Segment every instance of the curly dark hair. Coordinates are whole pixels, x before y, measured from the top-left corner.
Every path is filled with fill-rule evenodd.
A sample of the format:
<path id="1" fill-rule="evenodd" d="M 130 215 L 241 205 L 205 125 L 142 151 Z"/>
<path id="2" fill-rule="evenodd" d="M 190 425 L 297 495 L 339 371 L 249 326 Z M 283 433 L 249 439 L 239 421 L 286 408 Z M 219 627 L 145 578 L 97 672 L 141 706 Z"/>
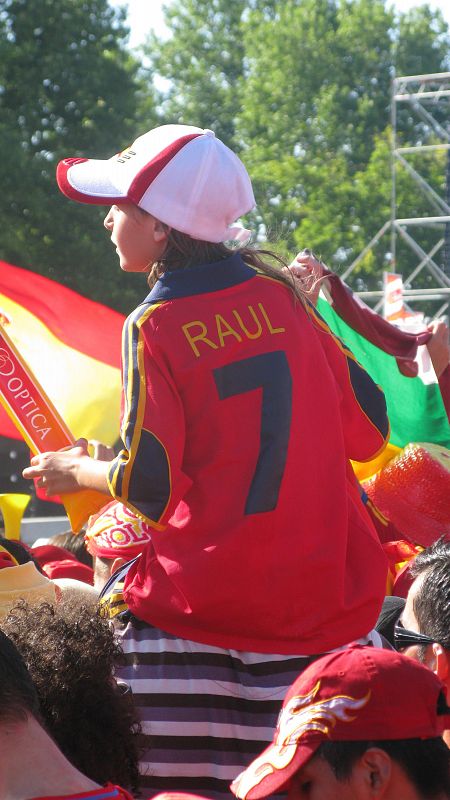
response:
<path id="1" fill-rule="evenodd" d="M 72 605 L 63 600 L 55 606 L 45 603 L 33 607 L 21 600 L 1 623 L 2 629 L 18 649 L 36 686 L 43 721 L 48 731 L 68 759 L 84 774 L 101 785 L 110 781 L 136 792 L 139 785 L 138 763 L 141 752 L 141 729 L 131 696 L 120 691 L 113 677 L 116 664 L 124 663 L 123 652 L 109 623 L 89 607 Z"/>

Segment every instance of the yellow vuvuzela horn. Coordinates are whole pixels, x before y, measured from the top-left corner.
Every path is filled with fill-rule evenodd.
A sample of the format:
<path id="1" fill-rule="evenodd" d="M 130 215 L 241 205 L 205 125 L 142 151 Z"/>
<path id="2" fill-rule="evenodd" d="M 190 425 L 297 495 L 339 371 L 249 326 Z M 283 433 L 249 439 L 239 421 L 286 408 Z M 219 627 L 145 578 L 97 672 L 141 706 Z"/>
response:
<path id="1" fill-rule="evenodd" d="M 25 511 L 30 501 L 31 496 L 27 494 L 15 493 L 0 493 L 0 510 L 3 517 L 5 533 L 4 534 L 6 538 L 20 540 L 21 522 Z"/>

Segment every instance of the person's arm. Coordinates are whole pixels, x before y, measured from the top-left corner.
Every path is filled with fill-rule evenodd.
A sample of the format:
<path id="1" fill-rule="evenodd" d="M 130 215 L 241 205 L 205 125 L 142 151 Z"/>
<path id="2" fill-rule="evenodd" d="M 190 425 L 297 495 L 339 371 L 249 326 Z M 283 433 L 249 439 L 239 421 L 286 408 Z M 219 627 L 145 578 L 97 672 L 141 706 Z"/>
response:
<path id="1" fill-rule="evenodd" d="M 354 357 L 351 351 L 338 337 L 334 335 L 325 321 L 315 309 L 321 285 L 325 282 L 329 290 L 327 275 L 331 274 L 320 260 L 310 250 L 306 249 L 298 253 L 287 269 L 291 272 L 309 302 L 306 310 L 318 330 L 322 347 L 326 354 L 328 363 L 334 374 L 341 393 L 341 403 L 347 458 L 359 461 L 369 461 L 383 450 L 387 443 L 389 435 L 389 424 L 384 395 L 381 389 Z"/>
<path id="2" fill-rule="evenodd" d="M 148 306 L 143 304 L 128 319 L 124 328 L 122 361 L 125 366 L 123 375 L 124 407 L 121 425 L 122 449 L 110 464 L 107 475 L 109 491 L 114 498 L 125 505 L 157 530 L 163 530 L 179 502 L 191 485 L 191 481 L 182 468 L 185 444 L 185 415 L 181 396 L 172 370 L 169 366 L 170 332 L 164 325 L 161 331 L 158 326 L 158 306 Z"/>
<path id="3" fill-rule="evenodd" d="M 450 363 L 450 348 L 449 329 L 445 322 L 441 320 L 433 320 L 427 327 L 432 335 L 430 339 L 427 343 L 427 348 L 431 358 L 436 375 L 439 379 L 444 372 L 448 367 Z"/>
<path id="4" fill-rule="evenodd" d="M 325 352 L 328 364 L 334 375 L 341 394 L 341 411 L 347 459 L 363 462 L 371 460 L 383 451 L 389 439 L 390 430 L 385 398 L 381 387 L 376 384 L 365 369 L 361 366 L 345 343 L 333 334 L 326 323 L 311 304 L 306 310 L 318 331 L 322 348 Z"/>
<path id="5" fill-rule="evenodd" d="M 27 479 L 37 479 L 38 485 L 44 489 L 49 496 L 73 492 L 83 489 L 93 489 L 109 495 L 107 475 L 111 462 L 99 460 L 90 457 L 88 453 L 88 443 L 84 439 L 78 441 L 74 447 L 54 452 L 49 452 L 36 455 L 31 459 L 30 466 L 23 471 L 23 477 Z"/>

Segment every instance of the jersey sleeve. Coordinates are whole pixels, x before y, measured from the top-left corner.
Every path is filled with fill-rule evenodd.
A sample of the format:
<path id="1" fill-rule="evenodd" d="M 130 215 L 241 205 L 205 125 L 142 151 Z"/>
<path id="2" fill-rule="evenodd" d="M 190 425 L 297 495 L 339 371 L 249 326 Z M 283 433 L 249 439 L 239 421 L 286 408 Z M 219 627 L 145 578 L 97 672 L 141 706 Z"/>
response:
<path id="1" fill-rule="evenodd" d="M 157 347 L 153 346 L 149 320 L 156 306 L 137 311 L 129 317 L 124 326 L 122 347 L 123 391 L 123 407 L 121 428 L 122 448 L 109 468 L 108 483 L 111 494 L 119 501 L 125 504 L 154 528 L 163 530 L 177 505 L 191 483 L 181 468 L 185 438 L 185 423 L 182 403 L 171 375 Z"/>
<path id="2" fill-rule="evenodd" d="M 341 392 L 341 410 L 347 459 L 363 462 L 371 460 L 384 450 L 389 439 L 390 429 L 385 398 L 382 389 L 375 383 L 367 372 L 358 362 L 351 351 L 342 340 L 335 336 L 315 308 L 308 304 L 307 312 L 317 328 L 320 342 Z"/>

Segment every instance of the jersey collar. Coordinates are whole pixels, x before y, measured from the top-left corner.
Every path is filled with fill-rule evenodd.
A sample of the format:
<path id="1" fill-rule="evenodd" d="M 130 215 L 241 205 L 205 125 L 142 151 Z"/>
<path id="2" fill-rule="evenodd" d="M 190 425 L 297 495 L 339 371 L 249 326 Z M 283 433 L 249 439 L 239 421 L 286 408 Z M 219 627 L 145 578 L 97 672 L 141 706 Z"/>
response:
<path id="1" fill-rule="evenodd" d="M 152 304 L 194 295 L 209 293 L 229 288 L 235 285 L 245 282 L 256 275 L 256 271 L 245 263 L 237 252 L 228 258 L 215 262 L 164 273 L 143 302 Z"/>

